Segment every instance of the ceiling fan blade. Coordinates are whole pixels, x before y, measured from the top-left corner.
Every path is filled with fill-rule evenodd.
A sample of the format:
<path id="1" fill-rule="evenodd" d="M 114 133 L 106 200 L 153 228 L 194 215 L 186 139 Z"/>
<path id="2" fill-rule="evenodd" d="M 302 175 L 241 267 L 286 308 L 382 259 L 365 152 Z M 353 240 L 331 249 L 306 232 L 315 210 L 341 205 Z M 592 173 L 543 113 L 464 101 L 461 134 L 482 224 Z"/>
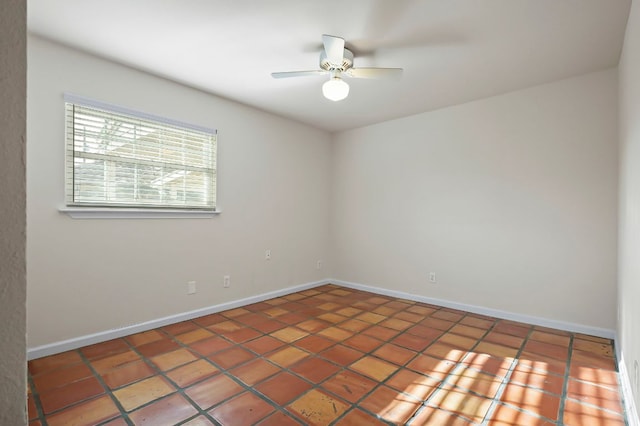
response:
<path id="1" fill-rule="evenodd" d="M 328 73 L 324 70 L 311 70 L 307 71 L 303 71 L 283 72 L 275 72 L 271 74 L 273 78 L 279 79 L 280 78 L 298 77 L 307 76 L 320 75 Z"/>
<path id="2" fill-rule="evenodd" d="M 344 75 L 345 74 L 351 77 L 358 78 L 380 79 L 387 78 L 399 78 L 403 72 L 403 68 L 352 68 L 345 71 Z"/>
<path id="3" fill-rule="evenodd" d="M 344 48 L 345 42 L 343 38 L 338 37 L 324 34 L 322 37 L 323 43 L 328 61 L 333 64 L 342 64 L 344 55 Z"/>

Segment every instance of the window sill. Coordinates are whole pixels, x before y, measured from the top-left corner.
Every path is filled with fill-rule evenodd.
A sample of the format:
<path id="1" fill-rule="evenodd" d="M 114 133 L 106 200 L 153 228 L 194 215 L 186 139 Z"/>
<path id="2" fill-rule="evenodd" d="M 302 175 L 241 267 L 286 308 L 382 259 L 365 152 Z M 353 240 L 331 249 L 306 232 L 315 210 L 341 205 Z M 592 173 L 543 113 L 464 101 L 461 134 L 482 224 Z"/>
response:
<path id="1" fill-rule="evenodd" d="M 119 208 L 97 207 L 71 207 L 63 206 L 57 210 L 68 215 L 74 219 L 186 219 L 204 219 L 213 217 L 221 213 L 219 211 L 186 210 L 180 209 L 153 209 Z"/>

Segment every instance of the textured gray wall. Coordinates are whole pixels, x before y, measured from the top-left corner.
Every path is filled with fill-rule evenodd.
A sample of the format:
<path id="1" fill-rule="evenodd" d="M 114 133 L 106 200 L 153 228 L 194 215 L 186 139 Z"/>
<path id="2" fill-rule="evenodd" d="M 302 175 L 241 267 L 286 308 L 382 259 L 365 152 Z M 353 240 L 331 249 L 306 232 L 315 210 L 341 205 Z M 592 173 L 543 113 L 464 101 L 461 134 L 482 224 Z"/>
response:
<path id="1" fill-rule="evenodd" d="M 0 5 L 0 282 L 0 425 L 26 425 L 26 276 L 25 257 L 26 235 L 26 180 L 25 176 L 26 122 L 26 0 L 1 0 Z"/>

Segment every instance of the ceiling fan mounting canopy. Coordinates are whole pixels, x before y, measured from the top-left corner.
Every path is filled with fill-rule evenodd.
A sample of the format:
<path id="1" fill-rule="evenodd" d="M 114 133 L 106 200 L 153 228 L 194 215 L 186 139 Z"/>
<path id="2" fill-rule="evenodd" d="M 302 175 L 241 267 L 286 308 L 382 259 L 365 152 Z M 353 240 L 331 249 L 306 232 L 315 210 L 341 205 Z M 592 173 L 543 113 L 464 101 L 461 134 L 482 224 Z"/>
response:
<path id="1" fill-rule="evenodd" d="M 344 99 L 348 94 L 348 84 L 342 80 L 342 76 L 346 76 L 354 78 L 367 78 L 371 79 L 390 78 L 397 78 L 401 75 L 403 70 L 400 68 L 353 68 L 354 56 L 352 52 L 345 48 L 345 42 L 344 38 L 328 35 L 322 35 L 324 49 L 320 54 L 319 65 L 320 69 L 316 70 L 271 73 L 273 78 L 284 78 L 317 75 L 329 73 L 331 76 L 329 81 L 323 85 L 323 94 L 329 99 L 335 101 Z M 331 91 L 328 87 L 332 87 L 336 88 L 336 92 Z M 342 89 L 337 93 L 338 88 Z"/>
<path id="2" fill-rule="evenodd" d="M 343 55 L 341 63 L 335 63 L 330 60 L 327 55 L 326 51 L 322 51 L 320 55 L 320 68 L 326 71 L 337 71 L 344 72 L 349 69 L 353 67 L 353 62 L 354 56 L 352 52 L 344 47 L 343 51 Z"/>

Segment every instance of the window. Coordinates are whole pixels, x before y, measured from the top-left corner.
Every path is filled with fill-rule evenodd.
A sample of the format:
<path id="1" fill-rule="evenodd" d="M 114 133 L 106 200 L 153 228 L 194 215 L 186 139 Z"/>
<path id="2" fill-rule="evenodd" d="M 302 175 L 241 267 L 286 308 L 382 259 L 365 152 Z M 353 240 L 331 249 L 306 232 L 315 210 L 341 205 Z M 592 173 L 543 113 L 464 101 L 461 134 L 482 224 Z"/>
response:
<path id="1" fill-rule="evenodd" d="M 70 95 L 65 95 L 66 123 L 66 205 L 72 207 L 107 207 L 155 209 L 216 210 L 216 154 L 217 140 L 216 131 L 103 104 Z"/>

